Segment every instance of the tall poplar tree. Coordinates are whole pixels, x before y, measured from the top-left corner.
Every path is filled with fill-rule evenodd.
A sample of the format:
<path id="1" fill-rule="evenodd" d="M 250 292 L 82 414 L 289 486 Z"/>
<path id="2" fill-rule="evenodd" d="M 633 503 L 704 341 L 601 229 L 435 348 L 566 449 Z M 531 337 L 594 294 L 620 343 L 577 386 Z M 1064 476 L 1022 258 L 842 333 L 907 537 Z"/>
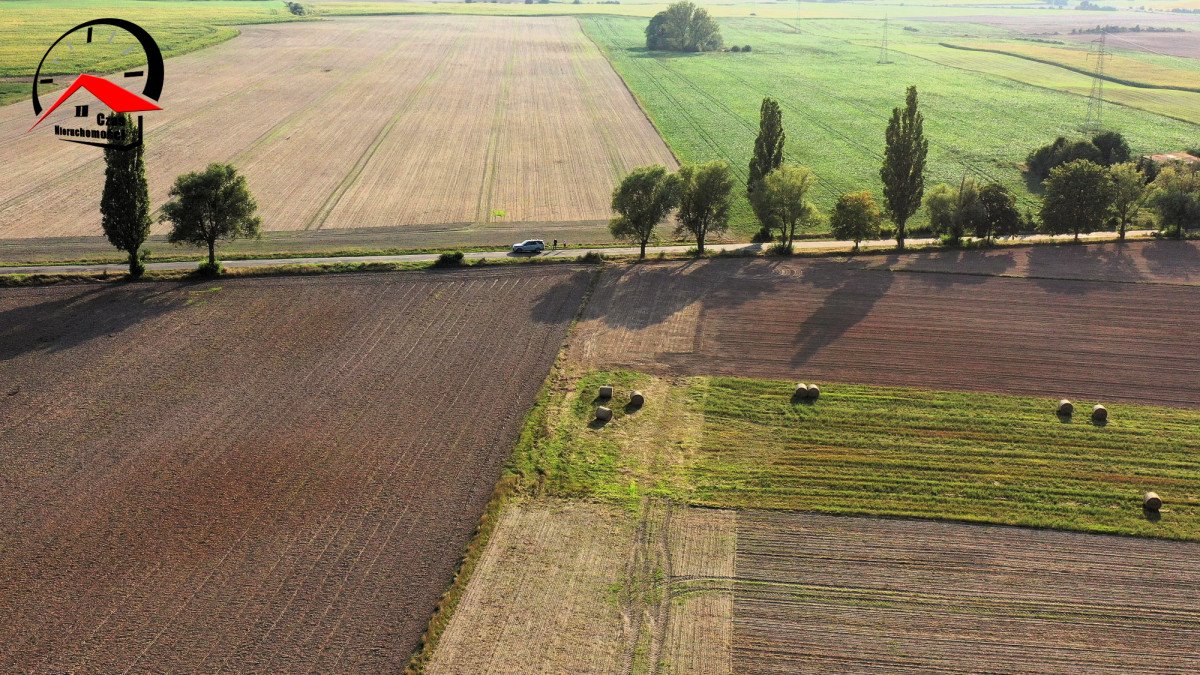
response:
<path id="1" fill-rule="evenodd" d="M 107 125 L 112 143 L 104 148 L 105 165 L 105 181 L 100 206 L 103 229 L 107 238 L 114 247 L 128 254 L 131 278 L 138 279 L 146 269 L 138 256 L 140 248 L 148 237 L 151 225 L 148 190 L 145 174 L 143 145 L 139 143 L 129 148 L 137 139 L 133 119 L 128 113 L 109 116 Z"/>
<path id="2" fill-rule="evenodd" d="M 895 107 L 887 128 L 885 156 L 881 172 L 886 209 L 889 216 L 896 225 L 897 248 L 904 249 L 906 221 L 920 208 L 924 192 L 924 174 L 928 145 L 923 133 L 923 116 L 918 110 L 917 90 L 915 86 L 909 86 L 904 110 Z"/>
<path id="3" fill-rule="evenodd" d="M 782 122 L 782 112 L 778 102 L 770 98 L 764 98 L 760 107 L 760 129 L 755 142 L 754 152 L 750 162 L 747 184 L 747 195 L 756 216 L 762 225 L 762 234 L 767 235 L 776 226 L 770 222 L 770 214 L 755 194 L 768 174 L 782 164 L 785 138 Z"/>

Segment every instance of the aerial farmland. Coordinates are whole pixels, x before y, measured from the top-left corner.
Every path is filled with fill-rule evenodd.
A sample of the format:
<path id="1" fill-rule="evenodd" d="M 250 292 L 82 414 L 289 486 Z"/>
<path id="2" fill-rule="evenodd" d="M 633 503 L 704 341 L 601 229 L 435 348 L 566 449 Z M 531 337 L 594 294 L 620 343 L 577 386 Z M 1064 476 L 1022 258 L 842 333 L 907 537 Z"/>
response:
<path id="1" fill-rule="evenodd" d="M 1011 2 L 805 2 L 253 0 L 0 1 L 0 570 L 0 672 L 693 673 L 899 672 L 1182 673 L 1200 666 L 1200 125 L 1200 5 L 1191 0 Z"/>

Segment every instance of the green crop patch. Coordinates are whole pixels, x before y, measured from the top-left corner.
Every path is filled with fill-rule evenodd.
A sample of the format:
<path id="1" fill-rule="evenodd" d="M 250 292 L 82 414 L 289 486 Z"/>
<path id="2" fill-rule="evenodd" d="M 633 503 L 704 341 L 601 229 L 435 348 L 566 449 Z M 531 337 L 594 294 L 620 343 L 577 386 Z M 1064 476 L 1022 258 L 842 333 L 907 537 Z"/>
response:
<path id="1" fill-rule="evenodd" d="M 1109 406 L 1109 423 L 1094 425 L 1088 416 L 1091 402 L 1081 402 L 1073 418 L 1059 419 L 1054 402 L 1036 398 L 825 383 L 816 402 L 792 400 L 790 382 L 710 377 L 665 379 L 631 372 L 602 372 L 583 375 L 557 405 L 548 406 L 537 454 L 527 465 L 550 494 L 592 498 L 635 506 L 640 496 L 651 495 L 694 505 L 728 508 L 778 509 L 955 520 L 1200 540 L 1200 411 L 1136 405 Z M 602 383 L 616 388 L 613 421 L 602 424 L 594 419 L 595 393 Z M 1144 513 L 1140 503 L 1144 492 L 1154 490 L 1167 504 L 1159 514 Z M 634 387 L 646 392 L 646 406 L 628 411 L 623 402 Z"/>
<path id="2" fill-rule="evenodd" d="M 952 49 L 938 44 L 965 33 L 1000 40 L 1008 34 L 986 26 L 962 23 L 947 14 L 947 23 L 893 20 L 888 64 L 879 63 L 882 24 L 877 20 L 801 20 L 759 17 L 720 19 L 725 44 L 752 45 L 751 53 L 669 54 L 644 49 L 644 18 L 593 16 L 580 19 L 586 33 L 599 44 L 677 156 L 686 163 L 726 159 L 743 185 L 757 132 L 761 100 L 768 96 L 780 101 L 786 134 L 785 161 L 811 166 L 817 177 L 812 200 L 827 213 L 840 194 L 868 189 L 881 201 L 880 173 L 886 128 L 893 107 L 903 105 L 907 85 L 917 85 L 929 142 L 927 186 L 942 182 L 957 185 L 965 173 L 982 181 L 1002 183 L 1017 195 L 1019 208 L 1037 210 L 1038 201 L 1020 171 L 1029 151 L 1060 136 L 1082 136 L 1091 88 L 1090 76 L 1016 57 Z M 1138 89 L 1109 82 L 1112 95 L 1104 111 L 1105 126 L 1124 134 L 1135 154 L 1188 147 L 1200 133 L 1193 116 L 1200 105 L 1200 93 Z M 733 228 L 745 236 L 758 228 L 740 184 L 732 215 Z M 928 220 L 922 209 L 913 221 L 918 227 Z"/>

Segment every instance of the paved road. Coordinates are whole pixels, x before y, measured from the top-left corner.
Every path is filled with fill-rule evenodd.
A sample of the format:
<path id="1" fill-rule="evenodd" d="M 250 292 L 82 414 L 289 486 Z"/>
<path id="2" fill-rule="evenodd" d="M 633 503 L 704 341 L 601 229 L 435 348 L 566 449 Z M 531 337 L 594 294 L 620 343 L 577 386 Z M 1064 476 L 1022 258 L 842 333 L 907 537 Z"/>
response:
<path id="1" fill-rule="evenodd" d="M 400 255 L 353 256 L 236 260 L 222 261 L 227 268 L 247 268 L 292 265 L 370 262 L 426 262 L 436 260 L 438 254 L 404 254 Z M 109 272 L 120 275 L 127 267 L 123 264 L 114 263 L 97 265 L 0 266 L 0 274 L 45 274 Z M 546 258 L 573 258 L 591 252 L 612 256 L 636 256 L 640 250 L 636 247 L 613 248 L 576 248 L 549 250 L 536 256 Z M 823 240 L 805 240 L 794 243 L 797 253 L 850 251 L 850 246 L 846 242 Z M 710 244 L 706 248 L 712 251 L 762 252 L 768 244 L 735 243 L 731 244 Z M 532 257 L 502 250 L 466 253 L 465 257 L 470 260 L 524 258 Z M 178 262 L 150 262 L 147 269 L 165 271 L 195 269 L 197 261 Z M 682 254 L 695 247 L 688 245 L 647 247 L 647 256 L 656 256 L 660 253 Z M 1025 242 L 1070 241 L 1071 236 L 1028 235 L 1017 238 Z M 859 249 L 866 250 L 890 249 L 896 244 L 893 239 L 863 242 Z M 1100 232 L 1080 237 L 1089 242 L 1114 240 L 1117 236 L 1111 232 Z M 909 247 L 920 247 L 936 243 L 935 238 L 908 239 Z M 1141 230 L 1128 232 L 1128 238 L 1145 238 L 1152 235 L 1153 231 Z"/>

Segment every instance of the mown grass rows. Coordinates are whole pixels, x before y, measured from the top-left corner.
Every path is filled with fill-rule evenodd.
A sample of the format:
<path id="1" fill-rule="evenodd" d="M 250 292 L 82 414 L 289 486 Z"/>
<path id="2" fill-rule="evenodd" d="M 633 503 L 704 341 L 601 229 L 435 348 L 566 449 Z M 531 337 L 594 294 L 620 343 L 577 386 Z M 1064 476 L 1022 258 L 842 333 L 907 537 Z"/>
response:
<path id="1" fill-rule="evenodd" d="M 651 386 L 657 379 L 637 372 L 598 373 L 582 376 L 560 418 L 549 414 L 539 456 L 531 460 L 551 494 L 589 497 L 635 505 L 639 496 L 650 494 L 692 504 L 717 507 L 781 509 L 945 519 L 1200 540 L 1200 411 L 1135 405 L 1109 406 L 1112 421 L 1101 427 L 1089 421 L 1085 401 L 1071 420 L 1056 417 L 1054 401 L 1022 397 L 838 384 L 828 384 L 815 404 L 791 401 L 792 382 L 701 377 L 675 381 L 643 411 L 625 413 L 618 397 L 614 422 L 602 426 L 592 422 L 595 389 L 602 383 L 615 383 L 618 392 Z M 665 407 L 663 418 L 695 413 L 702 427 L 655 442 L 658 449 L 648 455 L 644 441 L 656 421 L 649 406 Z M 1141 509 L 1141 496 L 1149 489 L 1163 494 L 1168 506 L 1156 523 Z"/>

